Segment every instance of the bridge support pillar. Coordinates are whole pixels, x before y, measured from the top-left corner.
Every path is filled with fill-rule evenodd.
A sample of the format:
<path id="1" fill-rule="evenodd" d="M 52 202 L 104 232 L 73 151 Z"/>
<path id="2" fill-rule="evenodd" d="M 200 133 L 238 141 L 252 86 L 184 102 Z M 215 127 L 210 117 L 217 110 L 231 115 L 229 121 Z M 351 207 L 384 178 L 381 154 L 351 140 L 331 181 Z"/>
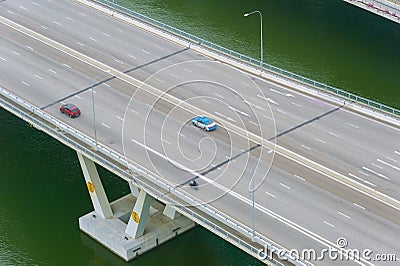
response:
<path id="1" fill-rule="evenodd" d="M 141 190 L 135 204 L 131 215 L 128 224 L 126 228 L 125 233 L 134 238 L 137 238 L 143 235 L 150 209 L 150 204 L 153 198 L 149 195 L 143 190 Z"/>
<path id="2" fill-rule="evenodd" d="M 113 215 L 111 208 L 104 189 L 99 176 L 94 162 L 78 152 L 78 156 L 79 160 L 84 176 L 86 183 L 91 199 L 95 211 L 100 217 L 104 219 L 112 217 Z"/>

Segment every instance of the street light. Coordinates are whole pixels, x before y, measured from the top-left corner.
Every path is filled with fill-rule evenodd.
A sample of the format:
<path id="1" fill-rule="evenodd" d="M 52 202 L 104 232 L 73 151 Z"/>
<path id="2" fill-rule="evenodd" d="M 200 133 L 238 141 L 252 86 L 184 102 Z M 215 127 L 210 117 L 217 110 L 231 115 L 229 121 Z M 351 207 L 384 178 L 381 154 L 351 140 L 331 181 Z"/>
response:
<path id="1" fill-rule="evenodd" d="M 95 140 L 95 150 L 97 150 L 97 135 L 96 130 L 95 113 L 94 95 L 94 86 L 95 80 L 99 77 L 104 74 L 107 74 L 111 71 L 108 69 L 104 72 L 99 74 L 92 79 L 91 86 L 92 102 L 93 120 L 93 124 Z"/>
<path id="2" fill-rule="evenodd" d="M 261 71 L 263 68 L 263 42 L 262 31 L 263 33 L 262 27 L 263 23 L 262 22 L 262 15 L 260 11 L 256 10 L 254 11 L 249 13 L 245 13 L 244 16 L 245 17 L 249 16 L 255 13 L 258 13 L 260 16 L 260 43 L 261 49 L 260 47 L 261 53 L 261 60 L 260 65 Z"/>

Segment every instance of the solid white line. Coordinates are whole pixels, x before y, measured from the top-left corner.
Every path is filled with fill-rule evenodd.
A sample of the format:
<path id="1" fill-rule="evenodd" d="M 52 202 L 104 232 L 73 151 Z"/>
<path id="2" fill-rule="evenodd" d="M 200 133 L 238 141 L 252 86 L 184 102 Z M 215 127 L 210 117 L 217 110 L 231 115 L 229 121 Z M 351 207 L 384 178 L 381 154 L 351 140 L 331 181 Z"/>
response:
<path id="1" fill-rule="evenodd" d="M 291 102 L 291 104 L 296 106 L 302 108 L 303 106 L 294 102 Z"/>
<path id="2" fill-rule="evenodd" d="M 381 163 L 391 167 L 396 170 L 399 170 L 400 172 L 400 168 L 390 164 L 382 160 L 378 159 L 376 160 Z"/>
<path id="3" fill-rule="evenodd" d="M 171 76 L 175 78 L 179 78 L 179 76 L 173 73 L 169 73 Z"/>
<path id="4" fill-rule="evenodd" d="M 157 78 L 156 80 L 160 82 L 160 83 L 164 83 L 166 82 L 162 80 Z"/>
<path id="5" fill-rule="evenodd" d="M 326 142 L 318 138 L 315 138 L 315 140 L 323 144 L 327 143 Z"/>
<path id="6" fill-rule="evenodd" d="M 31 50 L 33 50 L 33 48 L 27 45 L 26 47 Z"/>
<path id="7" fill-rule="evenodd" d="M 13 14 L 15 13 L 10 10 L 7 10 L 8 13 Z"/>
<path id="8" fill-rule="evenodd" d="M 348 219 L 352 218 L 351 217 L 341 212 L 338 212 L 339 214 L 347 218 Z"/>
<path id="9" fill-rule="evenodd" d="M 35 73 L 35 77 L 39 79 L 44 79 L 42 77 L 36 74 Z"/>
<path id="10" fill-rule="evenodd" d="M 184 72 L 185 71 L 189 73 L 193 73 L 191 70 L 184 68 Z"/>
<path id="11" fill-rule="evenodd" d="M 72 67 L 66 64 L 64 62 L 63 65 L 64 66 L 68 68 L 70 68 Z"/>
<path id="12" fill-rule="evenodd" d="M 276 196 L 266 191 L 264 192 L 274 198 L 276 198 Z"/>
<path id="13" fill-rule="evenodd" d="M 151 53 L 147 51 L 142 49 L 141 51 L 144 53 L 148 54 L 152 54 Z"/>
<path id="14" fill-rule="evenodd" d="M 45 29 L 46 31 L 47 29 L 47 27 L 46 27 L 42 25 L 41 24 L 41 28 Z"/>
<path id="15" fill-rule="evenodd" d="M 117 63 L 124 64 L 124 62 L 117 59 L 114 59 Z"/>
<path id="16" fill-rule="evenodd" d="M 324 223 L 332 227 L 336 227 L 334 225 L 326 221 L 323 221 Z"/>
<path id="17" fill-rule="evenodd" d="M 110 126 L 104 123 L 102 123 L 103 126 L 109 129 L 110 127 Z"/>
<path id="18" fill-rule="evenodd" d="M 338 138 L 340 138 L 340 136 L 332 132 L 329 132 L 329 134 Z"/>
<path id="19" fill-rule="evenodd" d="M 7 61 L 5 58 L 1 57 L 0 58 L 1 60 L 6 61 Z"/>
<path id="20" fill-rule="evenodd" d="M 130 111 L 138 115 L 140 113 L 138 111 L 131 109 L 130 110 Z"/>
<path id="21" fill-rule="evenodd" d="M 365 207 L 362 206 L 356 203 L 353 203 L 355 206 L 360 208 L 364 210 L 365 210 Z"/>
<path id="22" fill-rule="evenodd" d="M 31 86 L 29 84 L 24 81 L 21 82 L 21 83 L 27 86 Z"/>
<path id="23" fill-rule="evenodd" d="M 370 164 L 382 170 L 383 168 L 383 167 L 378 165 L 374 163 L 372 163 Z"/>
<path id="24" fill-rule="evenodd" d="M 112 36 L 104 32 L 102 32 L 103 35 L 109 37 L 110 37 Z"/>
<path id="25" fill-rule="evenodd" d="M 293 176 L 303 181 L 305 181 L 305 179 L 295 174 Z"/>
<path id="26" fill-rule="evenodd" d="M 354 128 L 359 129 L 359 127 L 353 124 L 349 123 L 346 124 Z"/>
<path id="27" fill-rule="evenodd" d="M 310 151 L 311 151 L 311 148 L 302 144 L 301 147 L 302 147 Z"/>
<path id="28" fill-rule="evenodd" d="M 122 121 L 124 121 L 124 119 L 118 116 L 116 116 L 116 118 Z"/>
<path id="29" fill-rule="evenodd" d="M 55 74 L 58 73 L 54 70 L 49 68 L 49 71 Z"/>
<path id="30" fill-rule="evenodd" d="M 97 42 L 98 41 L 94 38 L 92 37 L 88 38 L 93 41 Z"/>
<path id="31" fill-rule="evenodd" d="M 398 155 L 400 155 L 400 152 L 396 151 L 393 152 L 396 153 Z"/>
<path id="32" fill-rule="evenodd" d="M 13 52 L 14 54 L 19 55 L 20 55 L 18 52 L 14 51 Z"/>
<path id="33" fill-rule="evenodd" d="M 55 21 L 53 21 L 53 23 L 59 26 L 61 25 L 59 22 Z"/>
<path id="34" fill-rule="evenodd" d="M 223 99 L 224 97 L 221 95 L 217 93 L 214 93 L 214 95 L 218 97 Z"/>
<path id="35" fill-rule="evenodd" d="M 351 173 L 348 173 L 348 175 L 361 181 L 372 186 L 376 187 L 376 185 L 370 182 L 355 175 Z"/>
<path id="36" fill-rule="evenodd" d="M 288 186 L 282 183 L 279 183 L 279 184 L 287 189 L 291 190 L 291 187 Z"/>
<path id="37" fill-rule="evenodd" d="M 363 169 L 374 174 L 379 176 L 387 180 L 389 180 L 391 179 L 387 177 L 382 174 L 376 172 L 364 166 L 361 168 Z M 378 161 L 382 162 L 384 161 L 382 161 L 378 159 L 377 159 Z"/>
<path id="38" fill-rule="evenodd" d="M 77 42 L 77 44 L 83 47 L 84 45 L 85 47 L 85 45 L 79 42 Z"/>

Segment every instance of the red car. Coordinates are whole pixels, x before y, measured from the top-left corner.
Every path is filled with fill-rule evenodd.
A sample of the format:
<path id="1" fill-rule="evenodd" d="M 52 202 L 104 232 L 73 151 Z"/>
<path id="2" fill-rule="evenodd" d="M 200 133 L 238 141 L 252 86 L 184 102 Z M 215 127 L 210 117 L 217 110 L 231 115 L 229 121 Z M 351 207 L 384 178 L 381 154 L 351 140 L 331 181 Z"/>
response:
<path id="1" fill-rule="evenodd" d="M 60 107 L 61 114 L 62 113 L 67 114 L 70 118 L 78 117 L 81 113 L 80 109 L 75 105 L 73 104 L 65 104 Z"/>

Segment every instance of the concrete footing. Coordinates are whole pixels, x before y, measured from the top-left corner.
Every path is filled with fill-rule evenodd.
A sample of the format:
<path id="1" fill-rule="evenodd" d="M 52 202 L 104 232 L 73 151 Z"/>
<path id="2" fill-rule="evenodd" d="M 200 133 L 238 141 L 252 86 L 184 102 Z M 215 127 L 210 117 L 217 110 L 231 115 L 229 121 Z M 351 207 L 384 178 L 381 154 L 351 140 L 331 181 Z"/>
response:
<path id="1" fill-rule="evenodd" d="M 195 223 L 182 215 L 172 219 L 163 214 L 165 206 L 159 202 L 154 200 L 152 201 L 143 235 L 135 239 L 126 234 L 127 225 L 137 198 L 130 194 L 110 203 L 113 214 L 112 217 L 105 219 L 98 215 L 94 211 L 79 218 L 79 226 L 82 231 L 93 238 L 126 261 L 128 261 L 146 252 L 184 232 L 194 227 Z"/>

